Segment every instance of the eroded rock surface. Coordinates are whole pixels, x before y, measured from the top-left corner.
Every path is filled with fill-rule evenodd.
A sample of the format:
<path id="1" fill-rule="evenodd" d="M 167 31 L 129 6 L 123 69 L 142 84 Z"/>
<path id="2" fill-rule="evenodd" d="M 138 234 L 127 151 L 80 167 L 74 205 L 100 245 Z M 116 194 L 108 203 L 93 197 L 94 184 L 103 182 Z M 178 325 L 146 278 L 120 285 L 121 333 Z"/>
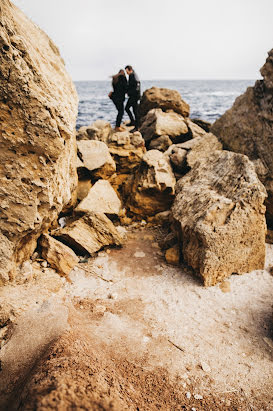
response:
<path id="1" fill-rule="evenodd" d="M 0 257 L 0 283 L 5 282 L 15 274 L 15 266 L 28 259 L 35 249 L 37 238 L 51 223 L 71 198 L 71 193 L 75 190 L 77 181 L 76 172 L 76 151 L 75 128 L 78 100 L 74 85 L 65 70 L 64 63 L 57 48 L 48 36 L 34 24 L 16 7 L 9 0 L 2 0 L 0 7 L 0 73 L 1 77 L 0 88 L 0 160 L 1 164 L 0 175 L 0 195 L 1 215 L 0 226 L 2 250 Z"/>
<path id="2" fill-rule="evenodd" d="M 101 119 L 97 120 L 89 126 L 83 126 L 78 130 L 77 135 L 77 140 L 96 140 L 101 141 L 105 143 L 107 143 L 109 137 L 112 130 L 111 124 Z"/>
<path id="3" fill-rule="evenodd" d="M 273 223 L 273 119 L 273 48 L 268 54 L 266 62 L 260 71 L 264 79 L 256 81 L 254 87 L 249 87 L 244 94 L 237 98 L 233 106 L 219 119 L 214 123 L 211 129 L 213 133 L 219 137 L 223 143 L 224 147 L 232 151 L 242 153 L 248 156 L 254 163 L 260 179 L 266 187 L 268 195 L 266 202 L 267 212 L 271 223 Z"/>
<path id="4" fill-rule="evenodd" d="M 78 152 L 80 158 L 82 162 L 84 167 L 91 171 L 95 171 L 100 178 L 110 176 L 114 173 L 116 169 L 116 165 L 113 159 L 110 154 L 109 150 L 106 144 L 100 141 L 92 140 L 90 141 L 82 140 L 77 142 Z"/>
<path id="5" fill-rule="evenodd" d="M 188 104 L 182 99 L 178 91 L 169 89 L 163 88 L 152 87 L 144 92 L 140 104 L 139 111 L 142 118 L 152 109 L 156 108 L 160 108 L 164 111 L 171 110 L 185 117 L 189 117 L 190 108 Z"/>
<path id="6" fill-rule="evenodd" d="M 201 278 L 207 287 L 215 284 L 233 273 L 241 274 L 257 269 L 263 269 L 265 258 L 265 235 L 266 231 L 264 202 L 266 195 L 265 189 L 257 176 L 253 165 L 246 156 L 226 151 L 216 151 L 210 157 L 195 163 L 191 171 L 178 182 L 176 188 L 176 198 L 172 209 L 174 217 L 178 224 L 180 234 L 182 251 L 185 262 L 190 265 Z"/>

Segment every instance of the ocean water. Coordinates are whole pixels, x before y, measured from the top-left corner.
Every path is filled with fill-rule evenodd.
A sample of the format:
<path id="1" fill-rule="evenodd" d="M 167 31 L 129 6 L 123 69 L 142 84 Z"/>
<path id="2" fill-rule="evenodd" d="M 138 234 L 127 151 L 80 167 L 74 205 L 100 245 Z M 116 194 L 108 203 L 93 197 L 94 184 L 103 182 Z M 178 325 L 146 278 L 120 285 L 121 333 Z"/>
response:
<path id="1" fill-rule="evenodd" d="M 150 81 L 146 80 L 141 82 L 142 92 L 153 86 L 167 88 L 176 90 L 180 93 L 182 98 L 190 105 L 190 118 L 200 118 L 208 121 L 212 123 L 231 107 L 236 97 L 243 93 L 248 86 L 254 86 L 255 80 L 160 80 Z M 85 81 L 75 82 L 79 98 L 79 109 L 77 123 L 77 129 L 84 125 L 89 125 L 97 119 L 104 119 L 114 125 L 117 112 L 113 103 L 108 96 L 109 91 L 112 89 L 110 80 L 108 81 Z M 126 112 L 123 119 L 128 119 Z"/>

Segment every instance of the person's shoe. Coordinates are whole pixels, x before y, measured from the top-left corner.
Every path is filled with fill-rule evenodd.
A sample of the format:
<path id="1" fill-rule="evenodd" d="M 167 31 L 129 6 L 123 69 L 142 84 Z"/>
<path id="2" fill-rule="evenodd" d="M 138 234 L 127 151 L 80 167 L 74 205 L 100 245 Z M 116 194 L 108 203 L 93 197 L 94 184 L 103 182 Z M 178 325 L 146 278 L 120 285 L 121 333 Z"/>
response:
<path id="1" fill-rule="evenodd" d="M 115 127 L 114 131 L 116 132 L 120 132 L 125 131 L 125 129 L 121 127 Z"/>
<path id="2" fill-rule="evenodd" d="M 131 121 L 131 122 L 127 124 L 127 127 L 135 126 L 135 122 L 133 121 Z"/>
<path id="3" fill-rule="evenodd" d="M 133 132 L 139 131 L 138 127 L 134 127 L 131 131 L 130 129 L 130 133 L 135 133 Z"/>

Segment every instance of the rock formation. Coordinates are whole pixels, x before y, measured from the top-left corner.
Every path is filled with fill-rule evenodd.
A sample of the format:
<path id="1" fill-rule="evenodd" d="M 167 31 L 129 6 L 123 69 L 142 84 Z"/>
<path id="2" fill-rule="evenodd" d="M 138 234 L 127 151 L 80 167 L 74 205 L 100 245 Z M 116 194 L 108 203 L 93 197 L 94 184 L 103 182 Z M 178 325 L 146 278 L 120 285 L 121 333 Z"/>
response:
<path id="1" fill-rule="evenodd" d="M 209 157 L 195 162 L 192 170 L 177 183 L 176 190 L 176 198 L 172 209 L 174 218 L 177 222 L 181 242 L 182 252 L 185 262 L 192 267 L 197 274 L 202 278 L 206 286 L 214 285 L 226 277 L 234 273 L 242 274 L 257 269 L 263 269 L 265 258 L 265 235 L 266 229 L 264 213 L 265 209 L 263 203 L 266 196 L 266 191 L 257 176 L 253 165 L 246 156 L 226 151 L 216 151 Z"/>
<path id="2" fill-rule="evenodd" d="M 78 131 L 76 136 L 77 140 L 97 140 L 106 143 L 108 142 L 108 139 L 112 130 L 110 123 L 103 120 L 97 120 L 89 126 L 82 126 Z"/>
<path id="3" fill-rule="evenodd" d="M 64 63 L 57 48 L 48 36 L 34 24 L 26 18 L 24 14 L 8 0 L 2 0 L 0 6 L 0 42 L 1 46 L 0 61 L 0 122 L 1 126 L 0 139 L 0 159 L 1 163 L 0 178 L 0 199 L 1 209 L 0 232 L 1 243 L 0 264 L 0 284 L 8 281 L 15 273 L 15 267 L 29 257 L 35 249 L 37 237 L 46 230 L 62 209 L 71 200 L 71 193 L 76 189 L 76 153 L 75 126 L 77 111 L 77 96 L 73 83 L 65 70 Z"/>
<path id="4" fill-rule="evenodd" d="M 220 138 L 226 148 L 232 151 L 242 153 L 248 156 L 254 163 L 259 177 L 267 189 L 268 197 L 266 201 L 267 212 L 271 225 L 273 222 L 273 121 L 273 49 L 269 52 L 265 65 L 260 69 L 264 80 L 258 80 L 253 87 L 249 87 L 244 94 L 237 98 L 233 106 L 219 119 L 212 126 L 211 131 Z"/>
<path id="5" fill-rule="evenodd" d="M 134 213 L 140 216 L 151 216 L 165 210 L 169 209 L 174 198 L 174 189 L 176 180 L 172 170 L 168 156 L 157 150 L 149 150 L 143 157 L 142 162 L 135 175 L 128 179 L 126 185 L 125 192 L 128 197 L 126 203 L 127 207 Z"/>
<path id="6" fill-rule="evenodd" d="M 189 117 L 190 108 L 188 104 L 182 99 L 178 91 L 169 89 L 163 88 L 152 87 L 144 92 L 141 100 L 139 110 L 141 118 L 142 118 L 151 110 L 155 108 L 161 108 L 163 111 L 172 110 L 177 113 L 182 115 L 184 117 Z"/>
<path id="7" fill-rule="evenodd" d="M 110 177 L 116 170 L 116 165 L 110 154 L 109 150 L 106 144 L 100 141 L 91 140 L 91 141 L 82 140 L 77 142 L 78 154 L 82 163 L 80 166 L 84 166 L 87 170 L 91 171 L 95 171 L 97 177 L 104 178 Z"/>

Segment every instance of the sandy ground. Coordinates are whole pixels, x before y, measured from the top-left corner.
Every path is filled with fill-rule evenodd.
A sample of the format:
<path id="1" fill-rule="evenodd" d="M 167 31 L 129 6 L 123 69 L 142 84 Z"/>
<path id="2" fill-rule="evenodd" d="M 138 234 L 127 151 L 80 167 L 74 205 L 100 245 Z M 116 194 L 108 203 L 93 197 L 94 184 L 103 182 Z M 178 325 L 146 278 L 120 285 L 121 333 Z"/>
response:
<path id="1" fill-rule="evenodd" d="M 18 307 L 23 303 L 30 309 L 17 320 L 17 326 L 12 330 L 10 339 L 3 347 L 0 353 L 2 368 L 0 378 L 4 388 L 2 392 L 2 409 L 30 409 L 133 410 L 273 410 L 273 385 L 272 294 L 273 278 L 269 270 L 273 263 L 273 245 L 267 245 L 266 269 L 239 276 L 234 275 L 222 284 L 206 289 L 186 266 L 175 267 L 167 265 L 158 244 L 159 237 L 165 234 L 158 229 L 145 229 L 130 233 L 124 248 L 101 252 L 97 258 L 78 265 L 70 275 L 71 283 L 66 282 L 48 269 L 35 281 L 5 290 L 0 296 L 4 301 L 11 293 L 14 297 L 10 304 Z"/>

